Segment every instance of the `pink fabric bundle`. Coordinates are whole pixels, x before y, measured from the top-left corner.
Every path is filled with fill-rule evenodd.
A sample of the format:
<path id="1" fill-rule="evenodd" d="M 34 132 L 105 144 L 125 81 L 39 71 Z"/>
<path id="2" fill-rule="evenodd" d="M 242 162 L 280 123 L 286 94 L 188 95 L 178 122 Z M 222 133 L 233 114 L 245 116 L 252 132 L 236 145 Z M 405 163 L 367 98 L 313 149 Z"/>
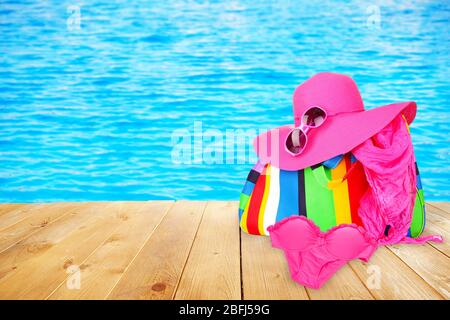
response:
<path id="1" fill-rule="evenodd" d="M 363 164 L 369 188 L 361 200 L 358 213 L 369 236 L 382 244 L 409 243 L 423 243 L 427 241 L 443 241 L 440 236 L 428 236 L 417 238 L 410 238 L 406 237 L 412 218 L 412 213 L 416 196 L 416 187 L 415 160 L 411 137 L 401 115 L 398 115 L 394 120 L 378 133 L 352 150 L 356 158 Z"/>
<path id="2" fill-rule="evenodd" d="M 349 260 L 357 258 L 367 261 L 375 250 L 378 245 L 401 243 L 423 243 L 427 241 L 443 242 L 442 236 L 426 236 L 418 238 L 411 238 L 406 236 L 411 223 L 416 191 L 415 160 L 411 137 L 400 114 L 394 120 L 378 133 L 352 150 L 353 155 L 363 164 L 369 186 L 368 190 L 361 200 L 358 212 L 365 228 L 361 228 L 354 225 L 342 225 L 323 233 L 311 220 L 299 216 L 287 218 L 268 228 L 273 246 L 284 250 L 289 266 L 292 278 L 301 284 L 314 288 L 319 288 Z"/>

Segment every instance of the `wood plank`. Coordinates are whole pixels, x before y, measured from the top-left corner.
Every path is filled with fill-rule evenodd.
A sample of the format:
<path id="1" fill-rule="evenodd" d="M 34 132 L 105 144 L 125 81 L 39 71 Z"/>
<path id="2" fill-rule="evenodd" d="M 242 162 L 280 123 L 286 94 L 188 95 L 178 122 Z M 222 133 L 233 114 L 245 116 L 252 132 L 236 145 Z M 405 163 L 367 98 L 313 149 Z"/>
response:
<path id="1" fill-rule="evenodd" d="M 270 237 L 251 235 L 241 231 L 242 280 L 243 292 L 243 299 L 248 300 L 261 300 L 265 299 L 274 300 L 279 299 L 294 300 L 308 300 L 309 298 L 304 287 L 298 284 L 291 279 L 285 257 L 283 251 L 271 247 Z"/>
<path id="2" fill-rule="evenodd" d="M 433 214 L 438 215 L 445 219 L 450 219 L 450 214 L 448 213 L 444 210 L 433 203 L 426 203 L 426 212 L 431 211 Z"/>
<path id="3" fill-rule="evenodd" d="M 373 300 L 374 298 L 356 274 L 347 263 L 336 273 L 319 289 L 313 289 L 307 288 L 308 294 L 311 300 Z"/>
<path id="4" fill-rule="evenodd" d="M 237 211 L 238 213 L 238 204 L 235 202 L 224 202 L 214 201 L 208 203 L 203 216 L 202 220 L 186 265 L 182 275 L 180 283 L 176 291 L 175 299 L 224 299 L 228 300 L 241 299 L 240 257 L 239 230 Z"/>
<path id="5" fill-rule="evenodd" d="M 450 202 L 426 202 L 430 205 L 440 209 L 446 213 L 448 218 L 450 215 Z"/>
<path id="6" fill-rule="evenodd" d="M 402 299 L 406 300 L 421 299 L 444 299 L 439 293 L 429 285 L 407 265 L 393 253 L 385 247 L 379 247 L 370 260 L 369 263 L 365 263 L 360 260 L 354 260 L 349 263 L 351 267 L 376 299 L 391 300 Z"/>
<path id="7" fill-rule="evenodd" d="M 427 219 L 425 229 L 423 235 L 441 235 L 444 239 L 444 243 L 439 243 L 429 242 L 429 244 L 444 254 L 448 257 L 450 257 L 450 245 L 448 240 L 450 239 L 450 220 L 435 212 L 439 209 L 429 206 L 427 206 Z"/>
<path id="8" fill-rule="evenodd" d="M 104 299 L 119 280 L 132 260 L 137 254 L 145 242 L 153 232 L 173 203 L 172 201 L 154 201 L 152 202 L 142 202 L 142 205 L 128 209 L 129 219 L 116 230 L 80 267 L 80 288 L 77 290 L 69 289 L 64 280 L 48 299 Z M 130 214 L 132 210 L 136 210 L 136 214 Z"/>
<path id="9" fill-rule="evenodd" d="M 1 216 L 0 221 L 0 230 L 7 228 L 17 223 L 41 210 L 47 210 L 52 207 L 57 206 L 56 204 L 30 204 L 6 212 Z"/>
<path id="10" fill-rule="evenodd" d="M 37 211 L 33 214 L 10 226 L 0 231 L 0 253 L 12 245 L 36 232 L 40 231 L 40 229 L 47 227 L 62 217 L 71 213 L 80 206 L 75 203 L 64 203 L 66 204 L 52 205 Z"/>
<path id="11" fill-rule="evenodd" d="M 427 243 L 423 245 L 395 245 L 387 247 L 394 253 L 436 290 L 446 299 L 450 299 L 450 282 L 449 278 L 450 274 L 450 259 Z"/>
<path id="12" fill-rule="evenodd" d="M 15 203 L 2 203 L 4 204 L 0 204 L 0 217 L 4 214 L 18 209 L 27 206 L 27 204 Z"/>
<path id="13" fill-rule="evenodd" d="M 161 222 L 130 265 L 120 280 L 108 296 L 108 299 L 172 299 L 176 288 L 178 284 L 202 216 L 206 203 L 197 201 L 177 201 L 165 216 Z"/>
<path id="14" fill-rule="evenodd" d="M 0 205 L 0 299 L 31 299 L 48 297 L 52 299 L 72 298 L 95 299 L 109 298 L 196 299 L 240 299 L 239 240 L 235 202 L 209 204 L 202 220 L 205 203 L 182 201 L 163 218 L 160 210 L 153 216 L 144 216 L 142 212 L 154 207 L 150 202 L 19 204 Z M 319 290 L 307 289 L 291 280 L 282 250 L 271 248 L 268 237 L 241 235 L 242 273 L 242 294 L 244 299 L 307 299 L 309 294 L 311 299 L 449 299 L 449 248 L 450 216 L 444 203 L 427 203 L 427 224 L 424 234 L 441 234 L 447 241 L 442 244 L 404 245 L 379 248 L 368 265 L 356 260 L 343 268 Z M 81 267 L 81 290 L 66 290 L 67 267 L 74 264 Z M 370 288 L 368 267 L 379 266 L 382 275 L 380 289 Z M 232 244 L 237 242 L 237 250 Z M 185 213 L 192 210 L 191 215 Z"/>
<path id="15" fill-rule="evenodd" d="M 442 253 L 448 257 L 450 257 L 450 244 L 448 241 L 450 237 L 449 229 L 444 229 L 442 225 L 429 221 L 427 221 L 427 225 L 423 233 L 423 235 L 438 235 L 442 236 L 444 240 L 442 243 L 430 242 L 429 243 L 429 244 Z M 450 222 L 446 221 L 441 224 L 450 224 L 448 223 Z"/>
<path id="16" fill-rule="evenodd" d="M 74 231 L 85 228 L 90 223 L 96 219 L 101 215 L 107 205 L 106 203 L 97 202 L 95 203 L 79 203 L 76 210 L 58 220 L 49 228 L 39 229 L 39 231 L 26 238 L 21 240 L 17 243 L 1 253 L 0 254 L 0 280 L 17 270 L 18 265 L 22 264 L 26 261 L 41 255 L 51 248 L 56 246 L 69 236 Z"/>
<path id="17" fill-rule="evenodd" d="M 41 254 L 26 260 L 22 263 L 16 265 L 14 270 L 11 271 L 0 280 L 0 298 L 5 299 L 42 299 L 47 297 L 67 276 L 67 268 L 73 265 L 82 265 L 83 261 L 102 243 L 110 236 L 119 225 L 129 219 L 126 203 L 120 202 L 111 202 L 106 208 L 102 209 L 101 214 L 94 217 L 97 219 L 91 219 L 85 224 L 81 226 L 57 245 L 50 248 Z M 139 203 L 127 204 L 129 205 L 140 205 Z"/>

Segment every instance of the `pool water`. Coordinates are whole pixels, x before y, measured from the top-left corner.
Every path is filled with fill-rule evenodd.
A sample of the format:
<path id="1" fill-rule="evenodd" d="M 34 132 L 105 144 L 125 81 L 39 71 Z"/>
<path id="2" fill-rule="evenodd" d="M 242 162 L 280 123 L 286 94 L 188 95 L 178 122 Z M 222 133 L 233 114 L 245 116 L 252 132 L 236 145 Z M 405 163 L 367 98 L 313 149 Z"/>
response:
<path id="1" fill-rule="evenodd" d="M 201 123 L 204 130 L 266 129 L 292 122 L 291 95 L 297 85 L 318 71 L 330 71 L 348 74 L 357 81 L 367 109 L 397 101 L 414 100 L 418 102 L 418 115 L 411 128 L 426 199 L 450 201 L 450 134 L 449 88 L 450 6 L 449 1 L 380 1 L 375 3 L 364 1 L 267 1 L 204 1 L 200 0 L 156 1 L 2 1 L 0 8 L 0 202 L 175 199 L 237 199 L 252 161 L 220 163 L 204 161 L 181 164 L 173 160 L 173 132 L 184 129 L 193 133 L 194 123 Z"/>

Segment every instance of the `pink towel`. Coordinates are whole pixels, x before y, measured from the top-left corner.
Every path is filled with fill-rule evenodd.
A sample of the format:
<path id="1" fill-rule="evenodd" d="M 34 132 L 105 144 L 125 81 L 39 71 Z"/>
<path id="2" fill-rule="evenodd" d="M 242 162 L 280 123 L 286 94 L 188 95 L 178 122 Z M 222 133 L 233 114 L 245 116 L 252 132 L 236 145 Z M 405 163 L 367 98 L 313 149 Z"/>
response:
<path id="1" fill-rule="evenodd" d="M 423 243 L 427 241 L 443 242 L 441 236 L 425 236 L 418 238 L 412 238 L 405 236 L 410 226 L 416 193 L 415 160 L 411 137 L 402 117 L 398 115 L 393 121 L 378 133 L 352 150 L 356 158 L 363 164 L 366 176 L 370 187 L 361 200 L 358 213 L 369 236 L 377 240 L 379 244 L 412 243 Z M 384 234 L 387 229 L 387 235 Z"/>

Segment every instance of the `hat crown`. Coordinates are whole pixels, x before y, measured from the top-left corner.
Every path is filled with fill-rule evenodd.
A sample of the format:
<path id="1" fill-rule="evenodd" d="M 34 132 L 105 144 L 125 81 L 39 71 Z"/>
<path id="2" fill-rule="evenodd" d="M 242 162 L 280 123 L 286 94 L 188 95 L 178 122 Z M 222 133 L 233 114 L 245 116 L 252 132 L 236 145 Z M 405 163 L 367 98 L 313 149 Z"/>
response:
<path id="1" fill-rule="evenodd" d="M 293 102 L 294 114 L 296 121 L 296 125 L 299 125 L 298 121 L 306 110 L 313 106 L 319 106 L 325 110 L 329 115 L 359 111 L 364 111 L 364 105 L 359 91 L 356 84 L 353 79 L 345 75 L 335 73 L 323 72 L 315 75 L 298 86 L 295 91 L 293 97 Z"/>

